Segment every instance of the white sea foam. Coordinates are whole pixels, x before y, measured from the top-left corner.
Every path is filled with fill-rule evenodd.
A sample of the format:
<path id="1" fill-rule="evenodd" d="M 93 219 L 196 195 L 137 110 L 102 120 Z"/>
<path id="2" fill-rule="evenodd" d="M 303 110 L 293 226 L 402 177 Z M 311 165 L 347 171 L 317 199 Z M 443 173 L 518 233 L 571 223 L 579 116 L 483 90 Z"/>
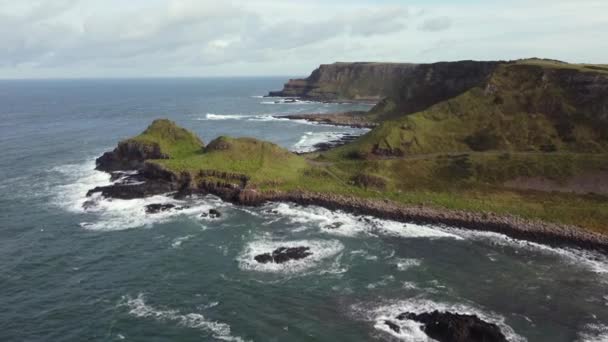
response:
<path id="1" fill-rule="evenodd" d="M 435 311 L 456 313 L 457 314 L 477 315 L 480 319 L 497 325 L 509 341 L 518 342 L 526 341 L 526 339 L 518 334 L 509 326 L 505 324 L 505 318 L 497 313 L 487 312 L 483 310 L 469 305 L 459 304 L 440 303 L 423 299 L 413 299 L 393 302 L 389 304 L 382 304 L 370 308 L 368 305 L 357 305 L 353 306 L 353 310 L 358 317 L 373 322 L 376 329 L 392 336 L 402 341 L 414 342 L 433 341 L 423 331 L 420 324 L 411 320 L 399 320 L 395 318 L 402 313 L 407 312 L 418 314 Z M 400 332 L 398 333 L 389 328 L 386 321 L 393 323 L 400 327 Z"/>
<path id="2" fill-rule="evenodd" d="M 260 239 L 249 243 L 238 257 L 239 267 L 244 270 L 264 272 L 293 274 L 308 270 L 317 266 L 324 260 L 338 255 L 345 248 L 338 240 L 310 240 L 288 241 L 276 241 L 265 239 Z M 262 264 L 257 262 L 254 258 L 255 256 L 266 253 L 271 253 L 279 247 L 285 247 L 289 248 L 298 247 L 309 247 L 312 255 L 300 260 L 291 260 L 281 264 L 273 263 Z"/>
<path id="3" fill-rule="evenodd" d="M 422 262 L 420 261 L 422 260 L 414 259 L 410 259 L 398 258 L 393 261 L 399 271 L 405 271 L 411 268 L 420 266 Z"/>
<path id="4" fill-rule="evenodd" d="M 476 231 L 453 228 L 446 228 L 446 230 L 463 238 L 476 240 L 485 240 L 490 241 L 494 244 L 498 244 L 511 247 L 529 250 L 550 255 L 555 255 L 560 257 L 564 260 L 574 265 L 583 266 L 596 273 L 606 275 L 604 280 L 608 282 L 608 257 L 602 254 L 597 252 L 572 248 L 559 248 L 523 240 L 514 239 L 502 234 L 491 232 Z"/>
<path id="5" fill-rule="evenodd" d="M 178 237 L 173 240 L 172 245 L 171 243 L 172 248 L 177 248 L 181 247 L 182 243 L 194 237 L 194 235 L 185 235 L 187 236 Z"/>
<path id="6" fill-rule="evenodd" d="M 384 287 L 388 285 L 393 282 L 394 282 L 395 278 L 395 277 L 391 275 L 386 275 L 388 276 L 384 276 L 379 280 L 375 282 L 371 283 L 367 285 L 367 289 L 375 289 L 380 287 Z"/>
<path id="7" fill-rule="evenodd" d="M 318 226 L 322 232 L 334 235 L 345 236 L 352 236 L 365 235 L 378 236 L 378 235 L 408 238 L 444 238 L 463 239 L 457 235 L 445 231 L 436 227 L 402 223 L 394 221 L 380 219 L 368 216 L 358 216 L 346 213 L 342 211 L 332 211 L 321 207 L 313 206 L 308 206 L 304 207 L 286 203 L 275 203 L 269 205 L 271 209 L 281 215 L 288 218 L 292 223 L 309 224 L 313 224 Z"/>
<path id="8" fill-rule="evenodd" d="M 196 313 L 181 314 L 178 310 L 160 310 L 146 304 L 143 294 L 140 294 L 135 298 L 128 296 L 123 297 L 122 306 L 126 306 L 129 310 L 129 314 L 139 318 L 150 318 L 164 322 L 174 322 L 178 325 L 194 329 L 198 329 L 210 334 L 214 339 L 225 341 L 242 342 L 245 340 L 240 337 L 232 335 L 231 328 L 228 324 L 206 319 L 203 315 Z"/>
<path id="9" fill-rule="evenodd" d="M 316 104 L 320 104 L 320 102 L 311 101 L 307 100 L 303 100 L 290 98 L 273 98 L 273 100 L 268 100 L 260 102 L 261 104 L 274 105 L 303 105 Z"/>
<path id="10" fill-rule="evenodd" d="M 207 113 L 204 118 L 196 118 L 195 120 L 203 121 L 210 120 L 238 120 L 250 117 L 253 115 L 235 114 L 223 114 Z"/>
<path id="11" fill-rule="evenodd" d="M 346 132 L 306 132 L 301 138 L 298 142 L 293 145 L 292 150 L 296 152 L 302 153 L 311 152 L 315 150 L 315 145 L 320 143 L 333 141 L 338 140 L 344 137 L 349 134 Z"/>
<path id="12" fill-rule="evenodd" d="M 586 326 L 584 331 L 580 333 L 578 337 L 577 342 L 604 342 L 608 341 L 608 326 L 599 324 L 590 324 Z"/>
<path id="13" fill-rule="evenodd" d="M 61 173 L 65 184 L 56 186 L 53 190 L 56 196 L 54 204 L 65 210 L 76 213 L 88 213 L 94 215 L 93 220 L 82 222 L 81 226 L 86 229 L 112 231 L 149 226 L 154 223 L 163 222 L 180 215 L 198 218 L 200 214 L 213 208 L 230 206 L 215 197 L 207 197 L 189 200 L 176 200 L 168 196 L 160 195 L 139 199 L 124 200 L 103 198 L 98 192 L 90 197 L 86 196 L 87 192 L 93 188 L 112 184 L 109 174 L 95 170 L 94 161 L 88 161 L 82 164 L 68 165 L 55 168 L 51 171 Z M 145 207 L 151 204 L 172 204 L 182 209 L 178 210 L 174 209 L 155 214 L 149 214 L 145 213 Z M 87 202 L 87 210 L 82 206 Z"/>
<path id="14" fill-rule="evenodd" d="M 90 160 L 80 164 L 71 164 L 55 167 L 51 171 L 60 174 L 60 177 L 64 180 L 64 184 L 60 185 L 50 190 L 55 193 L 54 205 L 55 204 L 71 212 L 83 212 L 83 204 L 90 199 L 86 197 L 86 193 L 93 188 L 100 186 L 106 186 L 112 184 L 109 174 L 95 170 L 95 160 Z"/>

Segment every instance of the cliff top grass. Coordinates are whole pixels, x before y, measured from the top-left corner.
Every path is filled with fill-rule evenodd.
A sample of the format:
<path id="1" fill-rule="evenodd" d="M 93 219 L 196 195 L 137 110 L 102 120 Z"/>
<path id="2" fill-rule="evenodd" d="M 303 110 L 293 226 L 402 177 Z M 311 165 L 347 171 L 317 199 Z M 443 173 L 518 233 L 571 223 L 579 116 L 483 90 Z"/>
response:
<path id="1" fill-rule="evenodd" d="M 569 69 L 584 72 L 593 72 L 608 75 L 608 65 L 596 64 L 574 64 L 555 60 L 545 59 L 531 58 L 533 59 L 526 59 L 517 61 L 516 64 L 525 65 L 530 65 L 539 66 L 544 68 L 565 69 Z"/>
<path id="2" fill-rule="evenodd" d="M 203 149 L 204 145 L 200 138 L 195 134 L 179 126 L 175 122 L 165 119 L 156 119 L 142 133 L 128 140 L 134 141 L 145 144 L 150 144 L 155 143 L 159 145 L 162 153 L 166 154 L 173 158 L 179 158 L 198 153 Z"/>
<path id="3" fill-rule="evenodd" d="M 280 183 L 292 180 L 297 177 L 298 171 L 308 165 L 304 159 L 272 143 L 250 138 L 234 138 L 222 136 L 212 141 L 201 151 L 165 160 L 158 160 L 154 162 L 179 173 L 185 171 L 194 174 L 202 170 L 212 170 L 246 175 L 253 182 L 259 185 Z"/>

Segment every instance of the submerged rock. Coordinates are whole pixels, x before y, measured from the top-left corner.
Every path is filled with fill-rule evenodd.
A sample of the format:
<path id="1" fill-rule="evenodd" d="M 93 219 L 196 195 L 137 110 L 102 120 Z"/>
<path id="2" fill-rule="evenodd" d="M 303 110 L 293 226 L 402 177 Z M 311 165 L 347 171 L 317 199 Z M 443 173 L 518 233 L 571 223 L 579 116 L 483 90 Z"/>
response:
<path id="1" fill-rule="evenodd" d="M 506 338 L 497 325 L 483 321 L 477 315 L 472 315 L 454 314 L 449 312 L 445 312 L 433 311 L 435 312 L 417 314 L 408 312 L 400 314 L 397 318 L 399 320 L 412 320 L 421 323 L 423 331 L 430 337 L 440 342 L 507 342 Z M 399 326 L 389 321 L 384 322 L 395 332 L 400 332 Z"/>
<path id="2" fill-rule="evenodd" d="M 171 204 L 150 204 L 145 207 L 145 209 L 146 213 L 150 214 L 154 214 L 176 208 L 177 209 L 175 205 Z"/>
<path id="3" fill-rule="evenodd" d="M 206 213 L 201 214 L 201 217 L 205 218 L 209 218 L 213 219 L 221 217 L 223 215 L 216 209 L 211 209 Z"/>
<path id="4" fill-rule="evenodd" d="M 284 247 L 280 247 L 275 250 L 271 253 L 267 253 L 258 255 L 253 258 L 258 262 L 264 264 L 273 262 L 279 264 L 281 264 L 291 260 L 298 260 L 303 259 L 313 254 L 310 250 L 310 247 L 294 247 L 290 248 Z"/>

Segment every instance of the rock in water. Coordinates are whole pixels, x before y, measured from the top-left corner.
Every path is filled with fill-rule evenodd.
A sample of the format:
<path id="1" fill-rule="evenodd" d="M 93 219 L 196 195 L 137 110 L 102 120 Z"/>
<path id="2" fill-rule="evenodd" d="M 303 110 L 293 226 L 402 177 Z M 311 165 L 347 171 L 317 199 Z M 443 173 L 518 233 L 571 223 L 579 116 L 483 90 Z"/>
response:
<path id="1" fill-rule="evenodd" d="M 207 212 L 209 213 L 205 213 L 201 214 L 201 217 L 206 218 L 211 218 L 213 219 L 218 218 L 222 216 L 220 212 L 216 209 L 211 209 Z"/>
<path id="2" fill-rule="evenodd" d="M 221 217 L 221 213 L 218 210 L 214 209 L 210 209 L 209 212 L 209 217 L 212 218 L 217 218 Z"/>
<path id="3" fill-rule="evenodd" d="M 290 248 L 284 247 L 280 247 L 271 253 L 267 253 L 258 255 L 253 258 L 258 262 L 266 264 L 272 262 L 279 264 L 281 264 L 291 260 L 299 260 L 307 257 L 313 254 L 313 253 L 309 251 L 311 247 L 296 247 Z"/>
<path id="4" fill-rule="evenodd" d="M 475 315 L 464 315 L 445 312 L 433 311 L 435 312 L 418 314 L 410 313 L 402 313 L 396 319 L 403 320 L 412 320 L 423 324 L 423 331 L 430 337 L 440 342 L 507 342 L 506 338 L 497 325 L 483 321 Z M 392 324 L 388 326 L 394 330 Z"/>
<path id="5" fill-rule="evenodd" d="M 150 214 L 154 214 L 169 210 L 175 208 L 175 205 L 171 204 L 150 204 L 145 207 L 146 213 Z"/>

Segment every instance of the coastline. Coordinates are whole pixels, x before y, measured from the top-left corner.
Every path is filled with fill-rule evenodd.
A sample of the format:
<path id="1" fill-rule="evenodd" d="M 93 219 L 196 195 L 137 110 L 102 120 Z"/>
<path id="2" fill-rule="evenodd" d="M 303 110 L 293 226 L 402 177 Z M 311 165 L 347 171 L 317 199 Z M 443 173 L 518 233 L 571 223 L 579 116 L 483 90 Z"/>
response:
<path id="1" fill-rule="evenodd" d="M 365 117 L 366 112 L 353 111 L 353 112 L 318 114 L 306 114 L 284 115 L 274 116 L 275 118 L 279 118 L 293 120 L 303 120 L 309 122 L 328 125 L 346 127 L 357 128 L 372 129 L 379 125 L 378 124 L 370 121 Z"/>
<path id="2" fill-rule="evenodd" d="M 500 215 L 492 213 L 482 213 L 417 206 L 408 206 L 389 201 L 369 200 L 356 197 L 328 194 L 311 193 L 303 191 L 283 193 L 275 192 L 257 195 L 262 197 L 251 201 L 252 190 L 245 191 L 235 200 L 221 198 L 240 205 L 260 205 L 266 202 L 290 202 L 302 205 L 313 205 L 323 207 L 330 210 L 340 210 L 358 215 L 367 215 L 404 223 L 440 225 L 479 231 L 484 231 L 502 234 L 512 238 L 553 246 L 564 247 L 576 247 L 608 254 L 608 236 L 583 230 L 577 227 L 536 220 L 531 220 L 511 215 Z"/>
<path id="3" fill-rule="evenodd" d="M 258 190 L 223 182 L 202 182 L 195 184 L 187 174 L 176 174 L 155 164 L 147 162 L 141 174 L 134 177 L 145 177 L 145 182 L 133 185 L 118 182 L 106 187 L 92 189 L 89 193 L 101 192 L 104 197 L 130 199 L 162 194 L 172 194 L 177 198 L 193 195 L 216 195 L 224 201 L 243 206 L 259 206 L 269 202 L 289 202 L 298 204 L 319 206 L 331 210 L 340 210 L 357 215 L 364 215 L 406 223 L 447 226 L 472 230 L 499 233 L 512 238 L 559 247 L 576 247 L 608 254 L 608 236 L 598 233 L 587 231 L 579 227 L 536 220 L 527 219 L 513 215 L 474 212 L 423 206 L 410 206 L 387 200 L 374 200 L 328 193 L 317 193 L 300 190 L 296 191 Z M 231 177 L 236 175 L 226 174 L 222 177 Z"/>

